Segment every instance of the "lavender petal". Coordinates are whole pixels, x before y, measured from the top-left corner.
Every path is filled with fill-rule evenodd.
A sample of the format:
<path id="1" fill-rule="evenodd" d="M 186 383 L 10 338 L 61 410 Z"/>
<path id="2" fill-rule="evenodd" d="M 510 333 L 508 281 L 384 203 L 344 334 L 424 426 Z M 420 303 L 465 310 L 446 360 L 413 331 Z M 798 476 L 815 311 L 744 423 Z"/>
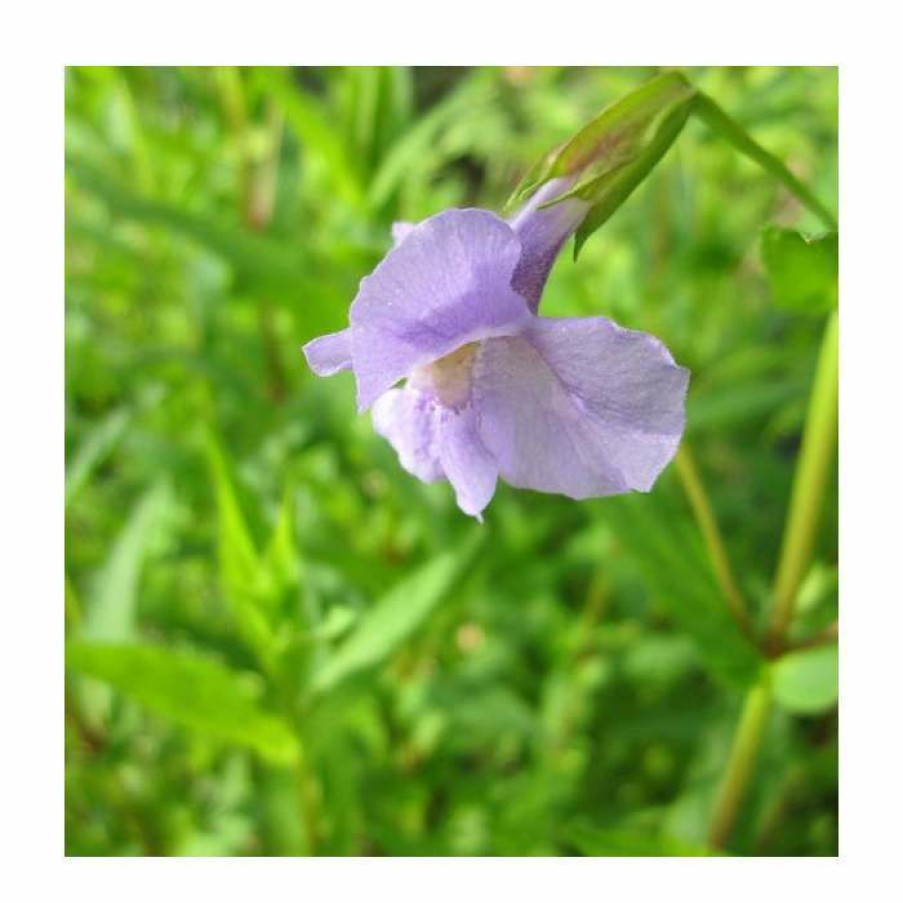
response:
<path id="1" fill-rule="evenodd" d="M 377 399 L 372 408 L 372 420 L 375 431 L 389 441 L 397 453 L 403 468 L 424 482 L 433 482 L 445 476 L 439 457 L 438 446 L 439 412 L 426 394 L 410 388 L 389 390 Z"/>
<path id="2" fill-rule="evenodd" d="M 603 317 L 554 320 L 536 318 L 522 336 L 486 341 L 475 365 L 473 395 L 484 443 L 498 462 L 500 475 L 512 485 L 565 495 L 578 499 L 616 494 L 632 490 L 648 491 L 677 449 L 684 426 L 684 404 L 689 373 L 675 364 L 664 345 L 649 335 L 621 328 Z"/>
<path id="3" fill-rule="evenodd" d="M 393 246 L 398 246 L 411 231 L 416 227 L 416 223 L 405 221 L 397 221 L 392 224 L 391 230 L 391 234 L 393 242 Z"/>
<path id="4" fill-rule="evenodd" d="M 363 280 L 350 312 L 354 369 L 357 381 L 359 410 L 366 410 L 380 395 L 416 367 L 431 362 L 472 341 L 492 336 L 514 334 L 531 317 L 523 299 L 509 285 L 520 257 L 521 245 L 509 226 L 491 212 L 476 209 L 452 210 L 438 214 L 414 227 L 397 247 L 391 250 L 371 275 Z"/>
<path id="5" fill-rule="evenodd" d="M 351 352 L 352 348 L 351 333 L 348 328 L 339 332 L 325 335 L 310 341 L 302 349 L 310 369 L 318 376 L 329 376 L 352 367 Z"/>
<path id="6" fill-rule="evenodd" d="M 462 511 L 482 521 L 482 512 L 494 495 L 498 476 L 497 463 L 480 438 L 473 409 L 469 407 L 459 412 L 449 409 L 443 409 L 440 425 L 439 455 L 445 473 L 455 492 L 458 505 Z"/>
<path id="7" fill-rule="evenodd" d="M 522 246 L 522 254 L 512 280 L 512 287 L 524 297 L 533 313 L 537 311 L 544 286 L 552 267 L 565 242 L 576 230 L 587 214 L 590 205 L 578 198 L 571 198 L 544 209 L 537 208 L 563 194 L 573 186 L 574 178 L 554 179 L 545 184 L 508 222 L 520 239 Z"/>

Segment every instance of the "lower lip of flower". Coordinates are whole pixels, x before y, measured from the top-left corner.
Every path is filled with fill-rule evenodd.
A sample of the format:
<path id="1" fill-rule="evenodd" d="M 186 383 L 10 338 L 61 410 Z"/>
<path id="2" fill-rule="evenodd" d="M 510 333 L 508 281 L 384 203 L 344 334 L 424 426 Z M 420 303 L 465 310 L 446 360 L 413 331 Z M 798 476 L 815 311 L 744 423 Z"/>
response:
<path id="1" fill-rule="evenodd" d="M 467 404 L 470 396 L 472 371 L 478 348 L 478 343 L 470 343 L 460 347 L 453 352 L 426 365 L 416 368 L 411 374 L 408 384 L 413 388 L 430 393 L 442 406 L 458 410 Z"/>

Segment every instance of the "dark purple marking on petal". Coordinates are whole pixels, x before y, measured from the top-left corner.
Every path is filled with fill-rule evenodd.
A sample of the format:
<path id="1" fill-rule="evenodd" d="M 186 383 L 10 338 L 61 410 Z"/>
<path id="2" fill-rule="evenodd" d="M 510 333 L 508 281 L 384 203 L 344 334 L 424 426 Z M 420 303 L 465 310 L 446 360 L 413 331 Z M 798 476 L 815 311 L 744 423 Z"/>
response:
<path id="1" fill-rule="evenodd" d="M 589 210 L 590 204 L 575 198 L 569 199 L 542 210 L 536 208 L 563 194 L 574 185 L 574 177 L 550 180 L 508 221 L 522 242 L 522 254 L 512 280 L 512 287 L 524 297 L 533 313 L 537 311 L 543 290 L 552 267 L 564 244 L 577 229 Z"/>

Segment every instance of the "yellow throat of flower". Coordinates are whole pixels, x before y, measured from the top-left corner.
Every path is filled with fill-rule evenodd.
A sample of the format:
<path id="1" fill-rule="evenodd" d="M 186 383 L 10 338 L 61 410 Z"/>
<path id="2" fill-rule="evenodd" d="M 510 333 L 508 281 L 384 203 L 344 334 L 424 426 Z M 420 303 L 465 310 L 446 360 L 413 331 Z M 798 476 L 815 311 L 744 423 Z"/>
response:
<path id="1" fill-rule="evenodd" d="M 478 347 L 478 343 L 469 343 L 451 353 L 426 365 L 416 368 L 409 379 L 409 384 L 414 388 L 429 392 L 445 407 L 460 408 L 469 400 L 472 369 Z"/>

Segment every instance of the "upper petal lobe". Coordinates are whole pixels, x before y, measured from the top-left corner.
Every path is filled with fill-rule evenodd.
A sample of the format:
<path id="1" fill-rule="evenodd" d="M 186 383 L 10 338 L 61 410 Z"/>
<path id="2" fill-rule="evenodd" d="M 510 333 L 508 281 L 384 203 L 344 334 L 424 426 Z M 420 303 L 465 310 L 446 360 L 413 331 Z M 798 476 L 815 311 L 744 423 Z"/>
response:
<path id="1" fill-rule="evenodd" d="M 358 386 L 358 408 L 366 410 L 381 394 L 416 367 L 440 358 L 466 343 L 490 336 L 514 334 L 531 316 L 524 300 L 510 287 L 511 279 L 520 258 L 521 244 L 511 228 L 496 215 L 482 209 L 448 210 L 414 226 L 362 284 L 350 311 L 353 363 Z"/>

